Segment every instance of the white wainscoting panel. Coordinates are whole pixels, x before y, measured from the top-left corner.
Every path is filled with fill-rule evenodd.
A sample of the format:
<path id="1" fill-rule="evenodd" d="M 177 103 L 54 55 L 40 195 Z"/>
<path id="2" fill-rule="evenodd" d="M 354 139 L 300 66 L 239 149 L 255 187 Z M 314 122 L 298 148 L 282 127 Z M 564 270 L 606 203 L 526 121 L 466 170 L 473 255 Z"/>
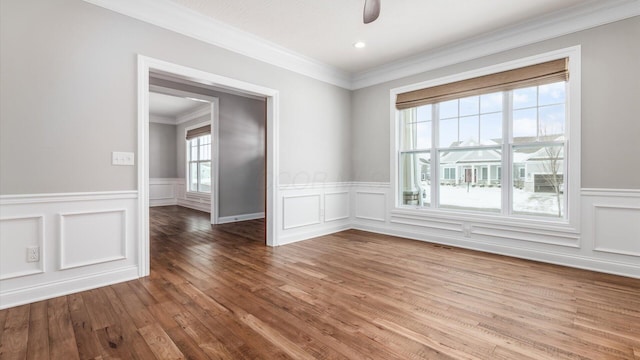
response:
<path id="1" fill-rule="evenodd" d="M 153 207 L 157 206 L 178 205 L 179 193 L 179 187 L 184 184 L 184 179 L 176 178 L 149 178 L 149 206 Z"/>
<path id="2" fill-rule="evenodd" d="M 386 220 L 386 192 L 378 191 L 361 191 L 355 190 L 355 196 L 356 210 L 355 217 L 359 219 L 371 220 L 385 222 Z"/>
<path id="3" fill-rule="evenodd" d="M 45 249 L 44 244 L 44 215 L 37 215 L 35 216 L 30 216 L 7 218 L 0 218 L 0 280 L 8 279 L 17 277 L 42 273 L 44 268 Z M 26 262 L 27 250 L 29 246 L 38 246 L 41 261 L 35 262 Z"/>
<path id="4" fill-rule="evenodd" d="M 321 196 L 318 194 L 312 194 L 308 195 L 303 195 L 283 196 L 283 228 L 284 230 L 318 224 L 320 223 L 320 206 Z"/>
<path id="5" fill-rule="evenodd" d="M 324 221 L 327 222 L 342 220 L 350 218 L 350 191 L 342 191 L 340 192 L 325 192 L 325 204 L 324 208 L 325 212 Z"/>
<path id="6" fill-rule="evenodd" d="M 546 224 L 527 224 L 514 221 L 467 216 L 453 212 L 435 211 L 429 212 L 407 209 L 395 209 L 390 196 L 390 185 L 382 183 L 353 183 L 351 188 L 354 195 L 354 205 L 352 228 L 488 252 L 597 271 L 640 278 L 640 190 L 582 189 L 580 200 L 580 228 L 576 229 Z M 388 212 L 389 219 L 384 218 Z"/>
<path id="7" fill-rule="evenodd" d="M 594 250 L 599 251 L 627 255 L 640 256 L 640 207 L 629 207 L 598 205 L 594 205 Z"/>
<path id="8" fill-rule="evenodd" d="M 133 279 L 138 277 L 137 200 L 137 191 L 114 191 L 110 192 L 13 195 L 0 195 L 0 246 L 0 262 L 0 309 L 41 300 Z M 40 246 L 40 262 L 27 263 L 26 246 Z"/>
<path id="9" fill-rule="evenodd" d="M 582 191 L 583 195 L 583 214 L 585 218 L 585 223 L 591 239 L 588 243 L 598 255 L 624 259 L 631 258 L 640 264 L 640 190 L 619 190 L 597 189 L 587 189 Z"/>
<path id="10" fill-rule="evenodd" d="M 119 209 L 115 210 L 107 210 L 60 214 L 60 242 L 59 246 L 60 252 L 60 270 L 97 264 L 110 261 L 126 259 L 127 241 L 127 222 L 126 209 Z M 100 229 L 99 233 L 96 229 Z"/>
<path id="11" fill-rule="evenodd" d="M 314 183 L 301 185 L 287 185 L 279 187 L 279 203 L 282 209 L 282 215 L 279 221 L 276 245 L 283 245 L 348 229 L 351 227 L 350 194 L 350 183 Z"/>

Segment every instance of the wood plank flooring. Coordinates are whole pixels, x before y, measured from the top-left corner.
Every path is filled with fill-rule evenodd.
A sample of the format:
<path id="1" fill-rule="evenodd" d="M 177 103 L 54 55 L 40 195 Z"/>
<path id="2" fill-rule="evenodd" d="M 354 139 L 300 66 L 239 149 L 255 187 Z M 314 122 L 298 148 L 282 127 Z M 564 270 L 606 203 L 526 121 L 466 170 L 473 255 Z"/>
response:
<path id="1" fill-rule="evenodd" d="M 277 248 L 264 247 L 264 222 L 259 220 L 213 226 L 208 225 L 209 214 L 173 206 L 151 209 L 151 276 L 141 279 L 0 311 L 0 359 L 566 359 L 640 359 L 640 280 L 608 275 L 352 230 Z"/>

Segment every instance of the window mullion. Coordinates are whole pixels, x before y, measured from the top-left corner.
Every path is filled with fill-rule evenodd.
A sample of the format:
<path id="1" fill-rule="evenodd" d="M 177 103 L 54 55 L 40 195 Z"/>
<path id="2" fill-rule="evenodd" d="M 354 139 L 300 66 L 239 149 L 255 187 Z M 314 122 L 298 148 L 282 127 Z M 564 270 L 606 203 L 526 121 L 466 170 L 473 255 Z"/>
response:
<path id="1" fill-rule="evenodd" d="M 512 191 L 513 187 L 512 180 L 513 175 L 512 160 L 513 126 L 513 95 L 512 91 L 505 91 L 503 97 L 503 125 L 502 160 L 501 164 L 502 168 L 501 191 L 502 199 L 502 206 L 501 213 L 504 215 L 511 215 Z"/>
<path id="2" fill-rule="evenodd" d="M 430 189 L 431 193 L 431 202 L 430 207 L 435 208 L 439 207 L 440 199 L 439 200 L 440 169 L 439 154 L 437 150 L 439 146 L 439 104 L 434 104 L 432 107 L 432 128 L 431 155 L 430 153 L 432 167 L 431 176 L 432 177 Z"/>

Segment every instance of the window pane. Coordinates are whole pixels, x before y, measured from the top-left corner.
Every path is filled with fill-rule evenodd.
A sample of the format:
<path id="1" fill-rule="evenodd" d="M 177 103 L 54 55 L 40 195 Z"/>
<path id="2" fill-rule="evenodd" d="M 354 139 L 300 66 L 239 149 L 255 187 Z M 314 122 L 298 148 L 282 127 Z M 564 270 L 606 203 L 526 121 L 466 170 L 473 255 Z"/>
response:
<path id="1" fill-rule="evenodd" d="M 197 154 L 198 146 L 198 140 L 196 139 L 192 139 L 194 140 L 190 140 L 190 148 L 189 161 L 197 161 L 198 159 L 198 152 Z"/>
<path id="2" fill-rule="evenodd" d="M 211 162 L 200 162 L 200 178 L 199 191 L 209 193 L 211 190 Z"/>
<path id="3" fill-rule="evenodd" d="M 550 136 L 555 138 L 543 140 L 556 140 L 557 137 L 564 134 L 565 120 L 565 116 L 566 112 L 564 103 L 559 105 L 555 105 L 540 107 L 539 109 L 540 137 L 546 137 Z"/>
<path id="4" fill-rule="evenodd" d="M 480 96 L 480 109 L 481 113 L 502 112 L 503 106 L 503 95 L 501 91 L 497 93 L 487 94 Z"/>
<path id="5" fill-rule="evenodd" d="M 469 116 L 467 117 L 461 117 L 459 121 L 459 141 L 461 142 L 460 146 L 477 146 L 479 142 L 479 116 Z"/>
<path id="6" fill-rule="evenodd" d="M 441 177 L 439 183 L 440 207 L 470 210 L 476 210 L 492 212 L 499 212 L 501 208 L 501 193 L 497 170 L 502 158 L 500 148 L 487 150 L 457 151 L 440 151 L 440 157 Z M 451 170 L 445 172 L 447 168 Z"/>
<path id="7" fill-rule="evenodd" d="M 198 176 L 197 167 L 197 163 L 195 162 L 190 162 L 189 165 L 189 177 L 188 182 L 189 180 L 189 186 L 188 190 L 190 191 L 194 191 L 194 192 L 198 190 L 197 183 L 197 174 Z"/>
<path id="8" fill-rule="evenodd" d="M 475 115 L 479 114 L 479 104 L 480 100 L 479 96 L 469 97 L 460 99 L 460 116 L 464 116 Z"/>
<path id="9" fill-rule="evenodd" d="M 513 111 L 513 134 L 514 142 L 532 141 L 536 139 L 537 135 L 537 112 L 536 107 L 532 109 L 518 110 Z"/>
<path id="10" fill-rule="evenodd" d="M 457 146 L 458 136 L 458 118 L 453 118 L 455 119 L 441 120 L 439 124 L 440 128 L 439 129 L 439 147 L 446 147 Z"/>
<path id="11" fill-rule="evenodd" d="M 401 205 L 411 205 L 428 206 L 431 200 L 430 197 L 431 174 L 430 161 L 430 153 L 426 152 L 422 153 L 403 153 L 400 157 L 400 161 L 401 195 Z"/>
<path id="12" fill-rule="evenodd" d="M 518 214 L 552 216 L 560 218 L 564 217 L 564 194 L 565 190 L 564 181 L 564 145 L 556 146 L 523 146 L 514 148 L 512 156 L 513 160 L 513 212 Z"/>
<path id="13" fill-rule="evenodd" d="M 432 124 L 430 120 L 426 122 L 418 122 L 416 128 L 417 133 L 416 134 L 416 149 L 427 149 L 431 147 Z"/>
<path id="14" fill-rule="evenodd" d="M 519 109 L 537 106 L 537 87 L 531 87 L 518 89 L 513 90 L 513 109 Z"/>
<path id="15" fill-rule="evenodd" d="M 432 131 L 432 122 L 429 120 L 423 120 L 431 117 L 431 105 L 417 108 L 406 109 L 401 112 L 401 137 L 400 141 L 401 145 L 401 150 L 427 149 L 431 147 Z M 416 121 L 416 119 L 420 119 L 424 121 Z M 428 116 L 426 112 L 427 107 L 428 108 Z"/>
<path id="16" fill-rule="evenodd" d="M 539 97 L 538 105 L 540 106 L 552 104 L 556 104 L 565 103 L 566 82 L 559 82 L 557 83 L 549 84 L 540 86 L 538 91 Z"/>
<path id="17" fill-rule="evenodd" d="M 421 121 L 428 121 L 432 120 L 432 105 L 424 105 L 426 106 L 421 106 L 417 108 L 416 109 L 417 114 L 416 115 L 416 120 L 420 122 Z"/>
<path id="18" fill-rule="evenodd" d="M 493 114 L 480 115 L 480 143 L 483 145 L 487 145 L 502 144 L 502 113 L 491 113 Z"/>
<path id="19" fill-rule="evenodd" d="M 457 117 L 458 115 L 458 100 L 453 100 L 449 101 L 443 102 L 439 104 L 439 118 L 441 119 Z"/>

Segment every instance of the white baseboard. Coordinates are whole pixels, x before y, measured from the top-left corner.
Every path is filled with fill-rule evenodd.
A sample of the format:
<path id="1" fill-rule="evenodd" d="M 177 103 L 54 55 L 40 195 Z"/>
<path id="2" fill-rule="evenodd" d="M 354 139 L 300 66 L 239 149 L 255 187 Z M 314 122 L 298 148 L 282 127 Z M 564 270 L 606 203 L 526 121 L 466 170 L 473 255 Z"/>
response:
<path id="1" fill-rule="evenodd" d="M 177 205 L 184 207 L 209 213 L 211 212 L 211 205 L 207 202 L 203 202 L 194 200 L 186 199 L 178 199 L 177 201 Z"/>
<path id="2" fill-rule="evenodd" d="M 2 249 L 0 253 L 0 309 L 57 296 L 128 280 L 138 277 L 138 253 L 139 243 L 137 236 L 137 191 L 112 191 L 110 192 L 10 195 L 0 197 L 0 221 Z M 38 246 L 39 261 L 27 263 L 26 248 Z"/>
<path id="3" fill-rule="evenodd" d="M 325 226 L 318 229 L 311 230 L 307 231 L 303 231 L 288 235 L 280 236 L 278 240 L 277 246 L 281 246 L 322 236 L 324 236 L 351 229 L 353 227 L 349 224 L 342 224 L 344 225 Z"/>
<path id="4" fill-rule="evenodd" d="M 218 224 L 223 224 L 227 223 L 238 222 L 257 219 L 261 219 L 265 218 L 265 214 L 264 212 L 260 212 L 258 213 L 245 214 L 235 215 L 231 216 L 219 217 L 218 222 Z"/>
<path id="5" fill-rule="evenodd" d="M 21 288 L 4 292 L 0 292 L 0 310 L 7 308 L 35 302 L 56 297 L 110 285 L 139 278 L 137 266 L 129 266 L 124 268 L 114 269 L 100 273 L 90 274 L 83 276 Z"/>
<path id="6" fill-rule="evenodd" d="M 580 255 L 533 249 L 523 247 L 505 246 L 505 245 L 474 241 L 461 237 L 454 237 L 436 236 L 383 226 L 359 223 L 353 225 L 353 229 L 427 242 L 496 254 L 565 266 L 587 270 L 635 278 L 640 278 L 640 264 L 636 263 L 605 260 Z"/>

